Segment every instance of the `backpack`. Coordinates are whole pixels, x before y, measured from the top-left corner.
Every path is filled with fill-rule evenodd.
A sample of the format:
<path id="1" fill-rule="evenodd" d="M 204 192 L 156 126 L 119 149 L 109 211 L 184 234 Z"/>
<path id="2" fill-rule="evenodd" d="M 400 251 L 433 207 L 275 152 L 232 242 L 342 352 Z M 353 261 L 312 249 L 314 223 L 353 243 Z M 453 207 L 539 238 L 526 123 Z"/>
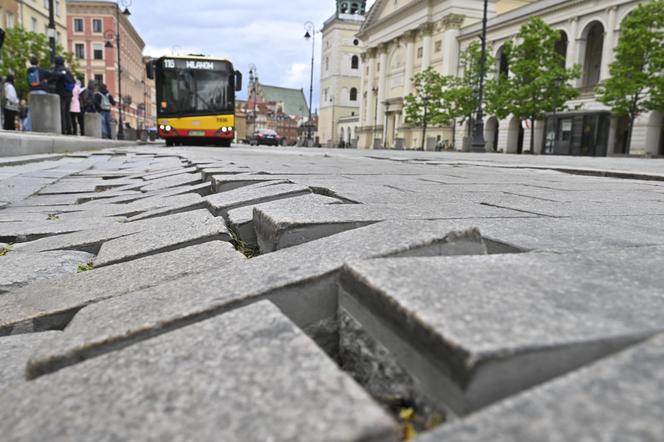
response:
<path id="1" fill-rule="evenodd" d="M 101 102 L 100 107 L 102 111 L 110 111 L 112 106 L 111 105 L 110 99 L 108 94 L 104 94 L 100 92 L 96 93 L 101 96 Z"/>
<path id="2" fill-rule="evenodd" d="M 35 67 L 33 67 L 28 70 L 28 83 L 31 89 L 37 89 L 41 87 L 42 85 L 42 80 L 40 76 L 39 68 Z"/>
<path id="3" fill-rule="evenodd" d="M 71 73 L 72 72 L 67 71 L 65 75 L 65 89 L 66 91 L 72 93 L 76 86 L 76 81 Z"/>
<path id="4" fill-rule="evenodd" d="M 85 89 L 81 95 L 80 97 L 80 101 L 82 108 L 83 109 L 87 112 L 89 112 L 94 109 L 95 105 L 94 100 L 94 92 L 88 89 Z"/>

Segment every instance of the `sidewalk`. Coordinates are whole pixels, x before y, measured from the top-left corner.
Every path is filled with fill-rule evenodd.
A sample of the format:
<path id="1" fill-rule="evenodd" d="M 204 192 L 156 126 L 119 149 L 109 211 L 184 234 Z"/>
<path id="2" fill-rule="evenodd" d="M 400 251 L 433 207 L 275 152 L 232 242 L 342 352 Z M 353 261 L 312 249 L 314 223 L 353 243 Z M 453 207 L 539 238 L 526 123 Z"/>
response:
<path id="1" fill-rule="evenodd" d="M 133 146 L 138 145 L 136 141 L 103 140 L 89 137 L 65 136 L 50 134 L 24 133 L 18 132 L 0 132 L 0 157 L 5 157 L 29 155 L 52 154 L 81 151 L 98 150 L 108 148 Z"/>

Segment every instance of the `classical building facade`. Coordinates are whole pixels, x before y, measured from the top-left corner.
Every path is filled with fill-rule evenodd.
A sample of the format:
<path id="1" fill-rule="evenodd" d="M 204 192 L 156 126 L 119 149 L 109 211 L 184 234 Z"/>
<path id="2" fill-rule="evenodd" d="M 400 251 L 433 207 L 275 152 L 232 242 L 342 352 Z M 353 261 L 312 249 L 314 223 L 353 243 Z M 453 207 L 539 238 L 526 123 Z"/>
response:
<path id="1" fill-rule="evenodd" d="M 320 126 L 319 131 L 321 142 L 330 146 L 337 146 L 342 142 L 347 145 L 356 145 L 358 133 L 360 104 L 361 55 L 363 48 L 360 41 L 356 36 L 364 22 L 366 10 L 366 0 L 357 1 L 337 0 L 335 14 L 325 22 L 322 31 L 321 82 Z"/>
<path id="2" fill-rule="evenodd" d="M 49 11 L 49 2 L 42 0 L 16 0 L 18 12 L 18 17 L 15 25 L 23 27 L 25 30 L 48 35 Z M 56 42 L 64 48 L 68 48 L 67 33 L 66 8 L 64 0 L 56 0 L 54 3 L 54 14 L 56 29 Z"/>
<path id="3" fill-rule="evenodd" d="M 575 83 L 582 95 L 569 105 L 579 109 L 573 112 L 547 116 L 546 121 L 537 122 L 535 134 L 535 153 L 549 153 L 603 156 L 617 154 L 664 154 L 661 112 L 639 116 L 631 146 L 625 145 L 626 121 L 612 115 L 609 109 L 597 101 L 592 88 L 609 76 L 609 65 L 613 60 L 615 47 L 620 37 L 620 25 L 628 13 L 645 0 L 489 0 L 488 44 L 499 62 L 497 68 L 509 71 L 501 54 L 501 48 L 505 41 L 514 40 L 521 26 L 536 15 L 561 32 L 560 50 L 564 52 L 568 65 L 580 64 L 583 70 L 583 77 Z M 460 75 L 459 57 L 469 44 L 480 37 L 483 0 L 377 0 L 357 35 L 365 49 L 362 55 L 359 146 L 414 149 L 421 145 L 421 131 L 405 124 L 403 114 L 403 99 L 413 90 L 409 78 L 431 65 L 445 75 Z M 530 130 L 524 130 L 524 122 L 511 118 L 500 121 L 488 115 L 485 122 L 488 150 L 517 153 L 530 148 Z M 459 151 L 468 145 L 466 138 L 468 127 L 433 128 L 428 134 L 426 142 L 427 149 L 433 149 L 437 139 L 448 140 Z"/>
<path id="4" fill-rule="evenodd" d="M 133 128 L 153 127 L 156 114 L 154 81 L 147 79 L 143 54 L 145 43 L 127 17 L 119 10 L 116 2 L 103 0 L 97 1 L 67 0 L 67 17 L 69 37 L 69 51 L 75 55 L 86 81 L 93 80 L 106 84 L 113 97 L 122 96 L 122 106 L 124 113 L 124 120 Z M 122 78 L 122 91 L 119 90 L 119 70 L 116 34 L 118 27 L 118 16 L 120 33 Z M 113 118 L 118 119 L 118 106 L 113 110 Z"/>
<path id="5" fill-rule="evenodd" d="M 621 34 L 621 25 L 626 16 L 640 4 L 648 0 L 613 0 L 593 1 L 563 0 L 540 0 L 530 5 L 493 17 L 488 24 L 488 41 L 497 61 L 497 68 L 510 73 L 501 50 L 506 41 L 515 39 L 520 28 L 531 16 L 537 16 L 560 32 L 559 50 L 565 57 L 567 67 L 578 65 L 582 67 L 582 76 L 572 84 L 580 91 L 580 96 L 568 104 L 574 111 L 548 115 L 546 119 L 535 123 L 535 153 L 593 156 L 603 156 L 631 154 L 642 155 L 664 155 L 664 137 L 662 133 L 663 120 L 661 112 L 652 112 L 642 115 L 637 119 L 631 144 L 627 145 L 628 119 L 614 116 L 609 108 L 597 100 L 593 88 L 610 77 L 609 66 L 614 60 L 614 52 Z M 519 119 L 512 117 L 502 120 L 489 116 L 485 121 L 485 136 L 488 150 L 512 153 L 528 151 L 530 147 L 530 132 Z M 481 28 L 479 24 L 462 29 L 458 38 L 461 52 L 474 40 L 480 37 Z M 457 134 L 462 137 L 461 128 Z"/>
<path id="6" fill-rule="evenodd" d="M 17 0 L 0 0 L 0 28 L 6 29 L 8 28 L 12 28 L 18 25 L 18 15 L 19 9 Z"/>

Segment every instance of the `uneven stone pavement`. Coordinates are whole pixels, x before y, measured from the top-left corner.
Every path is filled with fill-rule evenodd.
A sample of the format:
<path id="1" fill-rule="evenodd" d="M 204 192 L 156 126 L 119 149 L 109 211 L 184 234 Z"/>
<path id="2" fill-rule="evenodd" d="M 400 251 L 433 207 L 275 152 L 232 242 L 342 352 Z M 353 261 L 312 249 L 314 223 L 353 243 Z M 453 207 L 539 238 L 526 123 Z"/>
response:
<path id="1" fill-rule="evenodd" d="M 418 442 L 627 441 L 661 442 L 664 431 L 664 276 L 664 160 L 601 159 L 350 150 L 235 148 L 231 149 L 141 147 L 72 154 L 0 167 L 0 441 L 274 441 L 394 442 L 402 440 L 405 427 L 416 429 Z"/>

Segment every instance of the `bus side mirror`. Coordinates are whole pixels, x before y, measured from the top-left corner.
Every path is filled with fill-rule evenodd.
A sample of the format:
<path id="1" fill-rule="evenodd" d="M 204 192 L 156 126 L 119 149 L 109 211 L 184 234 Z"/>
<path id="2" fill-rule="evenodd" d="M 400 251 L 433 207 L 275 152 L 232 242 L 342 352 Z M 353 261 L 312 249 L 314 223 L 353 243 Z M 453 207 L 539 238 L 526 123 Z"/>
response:
<path id="1" fill-rule="evenodd" d="M 146 75 L 148 79 L 153 80 L 154 80 L 155 76 L 155 62 L 152 60 L 146 63 Z"/>
<path id="2" fill-rule="evenodd" d="M 5 32 L 1 27 L 0 30 L 0 50 L 1 50 L 4 44 L 5 36 Z"/>
<path id="3" fill-rule="evenodd" d="M 239 71 L 235 71 L 235 91 L 238 92 L 242 90 L 243 78 L 242 73 Z"/>

